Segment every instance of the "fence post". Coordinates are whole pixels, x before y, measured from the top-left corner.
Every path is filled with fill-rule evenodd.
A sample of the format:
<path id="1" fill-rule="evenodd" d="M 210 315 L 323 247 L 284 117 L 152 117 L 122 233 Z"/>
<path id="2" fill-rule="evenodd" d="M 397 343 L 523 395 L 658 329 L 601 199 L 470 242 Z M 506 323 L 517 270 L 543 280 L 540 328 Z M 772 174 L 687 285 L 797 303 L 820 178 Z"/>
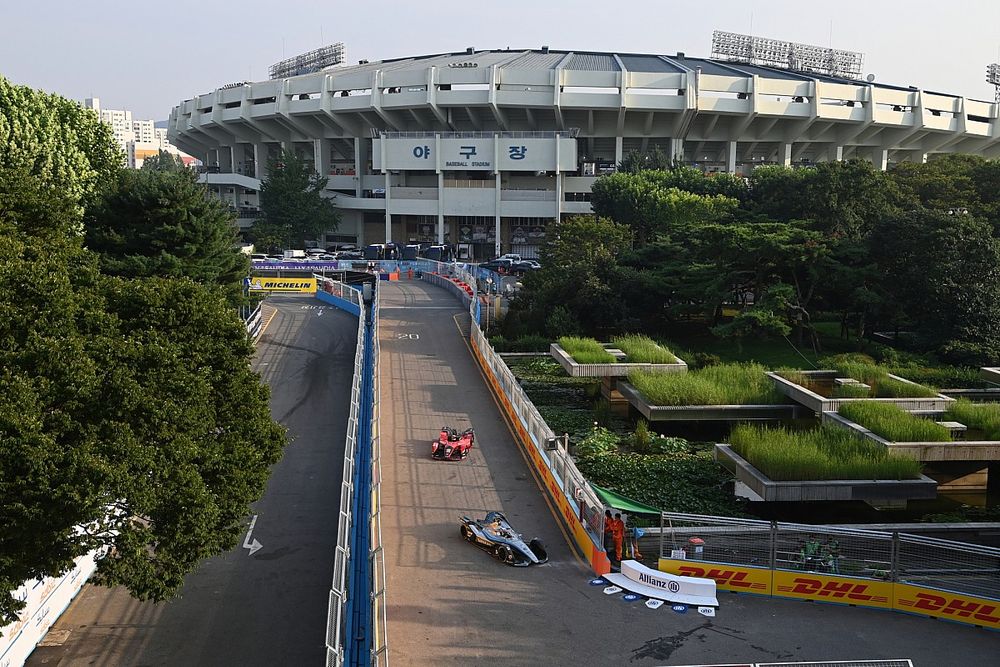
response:
<path id="1" fill-rule="evenodd" d="M 893 531 L 892 535 L 891 550 L 891 581 L 896 584 L 899 580 L 900 543 L 898 531 Z"/>
<path id="2" fill-rule="evenodd" d="M 777 541 L 778 525 L 777 521 L 772 520 L 771 523 L 770 537 L 769 552 L 769 568 L 773 571 L 776 567 L 776 555 Z"/>
<path id="3" fill-rule="evenodd" d="M 661 511 L 660 524 L 660 540 L 659 557 L 663 558 L 665 551 L 664 553 L 665 530 L 665 514 Z M 603 530 L 603 524 L 602 527 Z"/>

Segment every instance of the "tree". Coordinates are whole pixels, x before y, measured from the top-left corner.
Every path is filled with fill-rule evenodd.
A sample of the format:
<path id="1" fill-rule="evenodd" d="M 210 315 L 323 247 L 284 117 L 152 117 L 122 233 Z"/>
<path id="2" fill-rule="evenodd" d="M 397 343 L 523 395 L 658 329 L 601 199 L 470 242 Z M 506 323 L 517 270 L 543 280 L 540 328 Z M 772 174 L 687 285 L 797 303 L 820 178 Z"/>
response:
<path id="1" fill-rule="evenodd" d="M 186 171 L 187 168 L 180 156 L 176 155 L 164 150 L 160 149 L 156 156 L 151 156 L 143 160 L 141 170 L 152 171 Z"/>
<path id="2" fill-rule="evenodd" d="M 633 150 L 628 153 L 622 160 L 617 167 L 617 172 L 634 173 L 646 170 L 666 170 L 671 168 L 671 160 L 660 148 L 654 148 L 654 150 L 642 152 Z"/>
<path id="3" fill-rule="evenodd" d="M 95 113 L 66 98 L 12 84 L 0 75 L 0 168 L 28 174 L 51 186 L 60 187 L 75 204 L 85 204 L 88 197 L 96 192 L 122 168 L 123 155 L 107 125 L 100 123 Z"/>
<path id="4" fill-rule="evenodd" d="M 106 274 L 127 277 L 188 277 L 202 284 L 220 286 L 232 302 L 237 302 L 242 296 L 242 281 L 249 271 L 249 259 L 236 248 L 237 232 L 234 217 L 220 201 L 207 195 L 205 187 L 198 184 L 194 172 L 170 168 L 168 161 L 159 161 L 165 169 L 124 170 L 85 216 L 86 245 L 99 255 L 101 269 Z"/>
<path id="5" fill-rule="evenodd" d="M 1000 244 L 988 223 L 971 215 L 949 215 L 940 212 L 920 210 L 888 219 L 876 229 L 870 240 L 870 251 L 883 278 L 879 286 L 885 303 L 897 305 L 896 309 L 883 313 L 883 324 L 899 327 L 912 327 L 920 342 L 957 362 L 975 365 L 993 363 L 1000 359 Z"/>
<path id="6" fill-rule="evenodd" d="M 40 239 L 20 233 L 9 222 L 0 222 L 0 337 L 0 526 L 0 617 L 11 622 L 22 605 L 9 594 L 27 579 L 63 573 L 77 556 L 102 548 L 97 582 L 123 585 L 141 599 L 162 600 L 175 592 L 198 561 L 234 546 L 251 502 L 262 494 L 270 466 L 278 460 L 286 440 L 282 429 L 270 419 L 266 389 L 248 366 L 252 351 L 239 317 L 216 293 L 185 279 L 127 279 L 101 277 L 95 256 L 71 238 Z"/>
<path id="7" fill-rule="evenodd" d="M 305 160 L 292 151 L 283 150 L 279 156 L 269 161 L 268 176 L 262 183 L 260 191 L 260 204 L 264 219 L 262 223 L 256 223 L 253 233 L 265 237 L 282 239 L 286 248 L 292 245 L 303 246 L 306 239 L 314 239 L 339 227 L 340 217 L 331 198 L 323 196 L 329 177 L 317 173 Z"/>

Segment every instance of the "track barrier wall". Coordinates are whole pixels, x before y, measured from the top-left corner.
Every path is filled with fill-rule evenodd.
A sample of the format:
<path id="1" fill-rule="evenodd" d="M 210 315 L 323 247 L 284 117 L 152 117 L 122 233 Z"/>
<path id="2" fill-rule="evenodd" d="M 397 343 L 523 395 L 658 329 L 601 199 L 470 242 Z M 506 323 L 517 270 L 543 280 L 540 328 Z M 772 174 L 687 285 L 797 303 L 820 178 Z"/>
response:
<path id="1" fill-rule="evenodd" d="M 602 575 L 610 573 L 610 562 L 602 544 L 603 530 L 603 505 L 577 468 L 565 448 L 565 443 L 552 432 L 502 359 L 489 344 L 475 320 L 471 324 L 471 345 L 475 356 L 510 423 L 514 426 L 515 433 L 547 493 L 553 501 L 562 522 L 567 528 L 579 551 L 589 563 L 595 574 Z"/>
<path id="2" fill-rule="evenodd" d="M 671 513 L 662 513 L 658 568 L 671 574 L 713 578 L 720 590 L 886 609 L 940 618 L 1000 631 L 1000 549 L 900 533 Z"/>

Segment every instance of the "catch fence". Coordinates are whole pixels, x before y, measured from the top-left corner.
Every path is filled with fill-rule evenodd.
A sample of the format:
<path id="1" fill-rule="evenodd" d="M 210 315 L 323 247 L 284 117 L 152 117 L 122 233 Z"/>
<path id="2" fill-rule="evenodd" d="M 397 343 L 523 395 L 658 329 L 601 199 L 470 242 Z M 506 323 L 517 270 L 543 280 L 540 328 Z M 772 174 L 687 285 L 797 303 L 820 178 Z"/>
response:
<path id="1" fill-rule="evenodd" d="M 1000 630 L 1000 549 L 903 533 L 676 513 L 662 513 L 658 568 L 671 573 L 714 578 L 721 590 L 727 590 L 876 607 L 923 614 Z"/>

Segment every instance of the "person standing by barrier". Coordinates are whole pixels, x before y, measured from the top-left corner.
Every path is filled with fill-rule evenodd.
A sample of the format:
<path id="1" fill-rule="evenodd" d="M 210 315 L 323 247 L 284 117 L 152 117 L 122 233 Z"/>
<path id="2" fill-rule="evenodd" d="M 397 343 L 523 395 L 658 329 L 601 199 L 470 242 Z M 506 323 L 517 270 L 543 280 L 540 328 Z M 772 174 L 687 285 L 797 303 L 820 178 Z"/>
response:
<path id="1" fill-rule="evenodd" d="M 615 549 L 616 561 L 620 562 L 622 558 L 622 552 L 625 535 L 625 528 L 620 513 L 615 513 L 614 518 L 612 521 L 612 533 Z"/>
<path id="2" fill-rule="evenodd" d="M 604 518 L 604 548 L 610 559 L 613 555 L 613 544 L 614 546 L 613 532 L 614 520 L 610 510 L 606 510 Z"/>
<path id="3" fill-rule="evenodd" d="M 823 563 L 826 567 L 827 571 L 834 574 L 839 574 L 839 567 L 838 560 L 840 556 L 839 551 L 839 544 L 837 540 L 829 536 L 824 541 L 821 550 L 821 558 Z"/>

